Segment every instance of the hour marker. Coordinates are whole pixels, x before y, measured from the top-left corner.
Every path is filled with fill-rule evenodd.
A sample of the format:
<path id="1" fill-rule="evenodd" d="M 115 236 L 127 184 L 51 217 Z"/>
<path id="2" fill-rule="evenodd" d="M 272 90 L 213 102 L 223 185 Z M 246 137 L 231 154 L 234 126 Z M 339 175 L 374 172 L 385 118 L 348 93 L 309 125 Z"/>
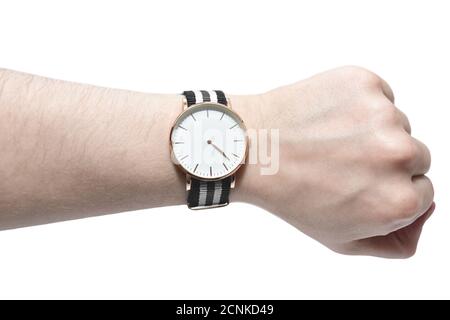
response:
<path id="1" fill-rule="evenodd" d="M 207 108 L 206 113 L 207 111 L 207 116 L 209 119 L 209 110 Z"/>
<path id="2" fill-rule="evenodd" d="M 235 138 L 234 142 L 242 142 L 242 140 L 236 139 Z"/>
<path id="3" fill-rule="evenodd" d="M 184 142 L 174 142 L 174 144 L 184 144 Z"/>
<path id="4" fill-rule="evenodd" d="M 220 118 L 221 121 L 223 117 L 224 117 L 225 113 L 226 112 L 223 112 Z"/>
<path id="5" fill-rule="evenodd" d="M 212 176 L 212 167 L 210 165 L 210 176 Z"/>
<path id="6" fill-rule="evenodd" d="M 224 162 L 223 165 L 224 166 L 227 171 L 228 169 L 227 167 Z"/>
<path id="7" fill-rule="evenodd" d="M 190 114 L 190 116 L 194 119 L 192 120 L 196 121 L 196 119 L 193 114 Z"/>
<path id="8" fill-rule="evenodd" d="M 234 153 L 233 153 L 232 154 L 232 155 L 238 158 L 240 157 L 236 154 Z"/>
<path id="9" fill-rule="evenodd" d="M 180 159 L 180 161 L 183 160 L 189 156 L 187 155 L 186 155 Z"/>
<path id="10" fill-rule="evenodd" d="M 229 128 L 230 129 L 232 129 L 238 125 L 238 123 L 236 123 L 236 124 Z"/>
<path id="11" fill-rule="evenodd" d="M 178 127 L 187 131 L 188 130 L 184 127 L 180 125 L 178 125 Z"/>
<path id="12" fill-rule="evenodd" d="M 196 165 L 193 171 L 195 174 L 197 167 L 198 169 L 199 164 L 196 164 Z"/>

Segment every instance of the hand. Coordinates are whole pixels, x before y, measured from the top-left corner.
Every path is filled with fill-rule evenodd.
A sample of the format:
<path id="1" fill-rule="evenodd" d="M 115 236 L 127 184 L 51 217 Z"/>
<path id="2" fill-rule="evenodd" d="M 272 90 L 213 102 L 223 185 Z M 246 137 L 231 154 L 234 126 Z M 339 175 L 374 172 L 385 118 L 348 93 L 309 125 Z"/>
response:
<path id="1" fill-rule="evenodd" d="M 248 165 L 241 179 L 244 200 L 260 206 L 274 213 L 338 253 L 370 255 L 394 258 L 409 257 L 414 254 L 423 225 L 434 209 L 432 182 L 424 175 L 430 168 L 430 155 L 426 146 L 411 136 L 411 129 L 407 117 L 394 106 L 394 96 L 389 86 L 375 74 L 357 67 L 345 67 L 320 74 L 309 79 L 270 92 L 258 97 L 258 101 L 250 112 L 261 117 L 253 116 L 251 125 L 260 128 L 280 128 L 280 163 L 278 175 L 260 176 L 258 166 Z"/>
<path id="2" fill-rule="evenodd" d="M 216 150 L 222 154 L 222 156 L 229 160 L 230 160 L 223 150 L 213 143 L 212 140 L 207 140 L 207 143 L 212 145 Z"/>

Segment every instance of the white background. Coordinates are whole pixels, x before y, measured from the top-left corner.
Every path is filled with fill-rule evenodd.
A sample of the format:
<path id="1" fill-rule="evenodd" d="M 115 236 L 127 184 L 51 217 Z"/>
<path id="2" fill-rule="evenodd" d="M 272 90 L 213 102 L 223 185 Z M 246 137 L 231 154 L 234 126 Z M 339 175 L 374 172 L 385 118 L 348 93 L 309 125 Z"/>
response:
<path id="1" fill-rule="evenodd" d="M 0 298 L 399 298 L 450 298 L 450 267 L 449 166 L 448 137 L 450 53 L 450 12 L 447 1 L 234 1 L 4 1 L 0 2 L 0 67 L 74 81 L 151 92 L 177 93 L 190 88 L 220 88 L 231 94 L 257 93 L 298 80 L 329 68 L 349 64 L 361 65 L 382 75 L 395 89 L 398 106 L 410 116 L 415 136 L 426 142 L 432 151 L 433 163 L 430 175 L 435 183 L 437 210 L 425 228 L 417 255 L 410 260 L 396 261 L 364 257 L 345 257 L 331 252 L 272 215 L 249 205 L 233 204 L 223 209 L 192 213 L 182 206 L 142 211 L 10 231 L 0 232 Z"/>

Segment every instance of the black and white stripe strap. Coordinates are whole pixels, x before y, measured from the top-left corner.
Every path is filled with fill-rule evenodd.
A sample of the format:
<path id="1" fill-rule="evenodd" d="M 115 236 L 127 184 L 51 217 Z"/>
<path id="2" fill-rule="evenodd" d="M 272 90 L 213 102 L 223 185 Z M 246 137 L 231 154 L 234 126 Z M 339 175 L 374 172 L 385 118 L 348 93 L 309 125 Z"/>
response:
<path id="1" fill-rule="evenodd" d="M 186 98 L 188 107 L 194 104 L 196 104 L 204 102 L 208 102 L 219 103 L 225 105 L 227 105 L 227 100 L 225 95 L 223 91 L 217 90 L 212 90 L 208 91 L 204 90 L 198 90 L 196 91 L 184 91 L 183 94 Z"/>
<path id="2" fill-rule="evenodd" d="M 191 178 L 190 189 L 188 192 L 187 201 L 188 207 L 192 209 L 196 209 L 216 207 L 227 205 L 229 201 L 229 194 L 233 177 L 228 177 L 223 179 L 215 181 L 205 181 Z M 223 91 L 217 90 L 208 91 L 204 90 L 197 91 L 184 91 L 183 94 L 186 98 L 188 107 L 198 103 L 209 102 L 217 103 L 227 105 L 227 100 Z"/>
<path id="3" fill-rule="evenodd" d="M 204 181 L 196 179 L 191 179 L 190 191 L 188 193 L 187 203 L 189 208 L 194 209 L 223 206 L 228 204 L 232 177 L 228 177 L 217 181 Z"/>

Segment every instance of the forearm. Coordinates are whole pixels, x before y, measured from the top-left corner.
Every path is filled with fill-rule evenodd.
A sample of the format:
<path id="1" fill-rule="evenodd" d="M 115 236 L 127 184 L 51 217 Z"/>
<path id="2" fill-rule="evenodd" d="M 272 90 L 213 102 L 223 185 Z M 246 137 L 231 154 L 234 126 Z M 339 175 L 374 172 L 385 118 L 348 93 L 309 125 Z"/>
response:
<path id="1" fill-rule="evenodd" d="M 171 123 L 180 111 L 182 103 L 180 95 L 158 95 L 103 88 L 54 80 L 6 70 L 0 70 L 0 229 L 5 229 L 123 211 L 185 203 L 184 178 L 171 162 L 168 141 Z"/>

